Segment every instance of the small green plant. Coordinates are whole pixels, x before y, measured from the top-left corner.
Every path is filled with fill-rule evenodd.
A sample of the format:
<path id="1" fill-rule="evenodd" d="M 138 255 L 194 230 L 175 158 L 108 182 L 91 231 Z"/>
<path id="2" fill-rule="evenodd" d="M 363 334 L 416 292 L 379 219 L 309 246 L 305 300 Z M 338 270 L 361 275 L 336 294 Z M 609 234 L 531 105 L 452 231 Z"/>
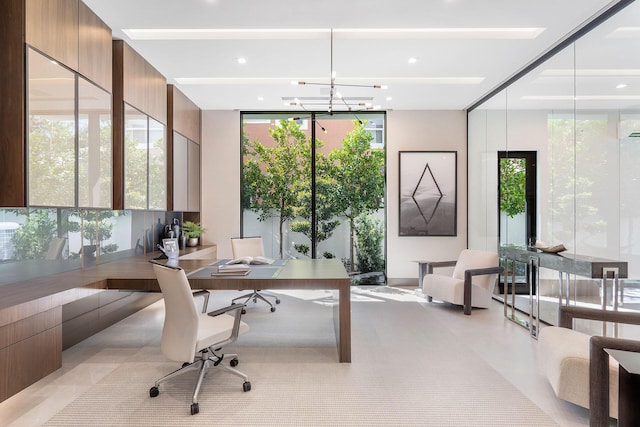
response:
<path id="1" fill-rule="evenodd" d="M 383 239 L 384 235 L 382 221 L 369 214 L 359 216 L 355 221 L 356 243 L 356 254 L 357 270 L 362 273 L 373 272 L 380 272 L 384 271 Z"/>
<path id="2" fill-rule="evenodd" d="M 199 224 L 191 221 L 184 221 L 182 227 L 185 234 L 187 238 L 197 238 L 201 236 L 207 230 Z"/>

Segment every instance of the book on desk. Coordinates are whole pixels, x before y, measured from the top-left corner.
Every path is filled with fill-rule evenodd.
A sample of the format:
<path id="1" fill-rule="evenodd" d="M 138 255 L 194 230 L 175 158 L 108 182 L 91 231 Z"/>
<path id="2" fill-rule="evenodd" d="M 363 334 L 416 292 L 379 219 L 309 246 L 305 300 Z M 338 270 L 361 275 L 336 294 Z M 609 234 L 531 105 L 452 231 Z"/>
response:
<path id="1" fill-rule="evenodd" d="M 269 258 L 262 256 L 247 256 L 233 259 L 226 262 L 227 265 L 231 265 L 235 264 L 242 265 L 269 265 L 274 263 L 274 259 Z"/>
<path id="2" fill-rule="evenodd" d="M 216 270 L 211 273 L 212 276 L 219 275 L 246 275 L 250 272 L 251 268 L 248 264 L 224 264 L 218 266 Z"/>

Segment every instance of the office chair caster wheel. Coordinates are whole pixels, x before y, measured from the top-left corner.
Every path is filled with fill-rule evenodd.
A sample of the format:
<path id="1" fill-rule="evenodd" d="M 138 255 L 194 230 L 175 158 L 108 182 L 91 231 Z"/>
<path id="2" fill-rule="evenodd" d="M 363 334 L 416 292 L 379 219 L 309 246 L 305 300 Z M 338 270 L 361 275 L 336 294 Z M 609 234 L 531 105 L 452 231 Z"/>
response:
<path id="1" fill-rule="evenodd" d="M 276 299 L 275 303 L 278 304 L 280 304 L 281 300 L 280 302 L 280 299 Z"/>
<path id="2" fill-rule="evenodd" d="M 149 393 L 150 397 L 153 398 L 158 396 L 159 395 L 159 391 L 158 387 L 154 386 L 155 387 L 150 388 Z"/>
<path id="3" fill-rule="evenodd" d="M 243 383 L 243 391 L 246 392 L 250 391 L 251 389 L 251 383 L 247 381 Z"/>
<path id="4" fill-rule="evenodd" d="M 244 314 L 242 315 L 246 314 L 246 309 L 243 308 L 241 311 L 241 314 Z"/>
<path id="5" fill-rule="evenodd" d="M 235 358 L 230 361 L 230 366 L 233 367 L 237 366 L 239 362 L 237 358 Z"/>
<path id="6" fill-rule="evenodd" d="M 276 310 L 276 308 L 275 307 L 271 307 L 270 310 L 271 312 L 275 312 Z"/>
<path id="7" fill-rule="evenodd" d="M 257 303 L 257 298 L 253 298 L 253 302 L 256 303 Z"/>
<path id="8" fill-rule="evenodd" d="M 199 404 L 197 403 L 193 403 L 191 406 L 191 415 L 194 415 L 199 413 Z"/>

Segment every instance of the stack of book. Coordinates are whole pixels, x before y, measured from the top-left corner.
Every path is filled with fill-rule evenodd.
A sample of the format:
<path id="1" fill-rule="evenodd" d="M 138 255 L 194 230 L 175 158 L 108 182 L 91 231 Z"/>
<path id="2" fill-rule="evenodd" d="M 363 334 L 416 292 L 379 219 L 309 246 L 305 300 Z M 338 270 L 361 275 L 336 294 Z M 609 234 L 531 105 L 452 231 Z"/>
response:
<path id="1" fill-rule="evenodd" d="M 218 275 L 244 275 L 248 274 L 251 269 L 249 265 L 245 264 L 227 264 L 218 266 L 217 272 L 211 274 Z"/>

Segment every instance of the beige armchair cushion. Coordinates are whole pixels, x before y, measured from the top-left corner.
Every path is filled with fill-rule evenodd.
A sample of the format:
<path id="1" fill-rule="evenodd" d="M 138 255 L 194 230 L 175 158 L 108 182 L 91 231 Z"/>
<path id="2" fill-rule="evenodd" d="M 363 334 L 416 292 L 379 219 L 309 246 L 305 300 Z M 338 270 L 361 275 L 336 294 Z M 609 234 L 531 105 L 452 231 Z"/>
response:
<path id="1" fill-rule="evenodd" d="M 539 364 L 542 372 L 548 379 L 557 397 L 585 408 L 589 409 L 589 362 L 590 358 L 589 349 L 591 336 L 571 329 L 552 326 L 541 328 L 538 339 L 538 350 Z M 611 357 L 609 362 L 610 394 L 610 416 L 617 419 L 618 405 L 618 363 Z"/>

